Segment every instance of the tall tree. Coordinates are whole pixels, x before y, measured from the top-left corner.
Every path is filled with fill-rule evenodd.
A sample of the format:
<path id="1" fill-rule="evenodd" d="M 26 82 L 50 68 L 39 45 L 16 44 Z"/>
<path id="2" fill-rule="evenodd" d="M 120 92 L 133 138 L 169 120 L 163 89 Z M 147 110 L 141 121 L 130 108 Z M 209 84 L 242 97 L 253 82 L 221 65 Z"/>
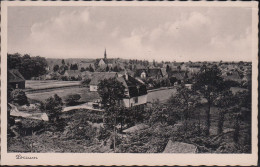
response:
<path id="1" fill-rule="evenodd" d="M 90 63 L 89 68 L 90 73 L 91 72 L 94 72 L 94 69 Z"/>
<path id="2" fill-rule="evenodd" d="M 105 113 L 104 118 L 105 116 L 105 122 L 109 129 L 113 129 L 114 151 L 116 151 L 116 127 L 118 123 L 118 120 L 121 116 L 118 114 L 122 113 L 123 107 L 122 109 L 121 101 L 123 98 L 125 94 L 125 88 L 121 82 L 120 82 L 115 78 L 109 78 L 111 79 L 107 79 L 101 80 L 99 84 L 98 85 L 98 91 L 99 95 L 101 98 L 101 102 L 105 109 Z"/>
<path id="3" fill-rule="evenodd" d="M 194 83 L 193 88 L 199 92 L 202 97 L 206 99 L 208 104 L 208 106 L 206 110 L 206 127 L 205 134 L 208 135 L 209 135 L 210 125 L 211 127 L 210 115 L 210 111 L 213 102 L 220 92 L 224 90 L 225 89 L 223 85 L 223 79 L 221 76 L 221 72 L 217 67 L 216 65 L 212 66 L 213 67 L 208 67 L 205 65 L 204 64 L 201 68 L 200 72 L 196 78 L 195 85 Z"/>
<path id="4" fill-rule="evenodd" d="M 189 118 L 191 118 L 193 113 L 192 112 L 197 106 L 199 101 L 199 97 L 197 93 L 194 90 L 186 88 L 183 84 L 182 86 L 177 88 L 177 92 L 175 96 L 171 96 L 171 97 L 168 102 L 172 105 L 173 105 L 175 109 L 181 111 L 179 112 L 184 114 L 183 115 L 182 117 L 186 120 Z"/>
<path id="5" fill-rule="evenodd" d="M 56 72 L 59 70 L 59 65 L 56 64 L 53 68 L 53 71 Z"/>
<path id="6" fill-rule="evenodd" d="M 45 58 L 39 56 L 33 57 L 29 56 L 31 55 L 26 54 L 22 56 L 21 54 L 17 53 L 15 54 L 8 54 L 7 60 L 8 64 L 8 69 L 18 69 L 25 79 L 29 79 L 32 77 L 37 77 L 46 73 L 47 62 Z"/>

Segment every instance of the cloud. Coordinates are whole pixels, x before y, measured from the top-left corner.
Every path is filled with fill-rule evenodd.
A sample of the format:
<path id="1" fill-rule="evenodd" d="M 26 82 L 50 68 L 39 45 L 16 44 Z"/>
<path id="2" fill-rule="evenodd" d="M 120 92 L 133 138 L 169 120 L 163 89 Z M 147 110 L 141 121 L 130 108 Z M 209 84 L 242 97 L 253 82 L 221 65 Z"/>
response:
<path id="1" fill-rule="evenodd" d="M 202 9 L 190 8 L 185 8 L 173 10 L 170 8 L 144 8 L 140 7 L 132 8 L 128 7 L 116 8 L 95 7 L 91 8 L 61 8 L 43 19 L 38 19 L 42 16 L 44 16 L 42 11 L 33 17 L 35 21 L 31 24 L 28 35 L 25 33 L 19 38 L 12 36 L 12 34 L 23 34 L 16 29 L 10 30 L 10 45 L 8 50 L 25 52 L 48 57 L 76 57 L 97 58 L 102 56 L 105 47 L 107 48 L 108 56 L 114 57 L 164 60 L 202 60 L 225 59 L 232 59 L 235 57 L 229 55 L 237 55 L 237 59 L 243 59 L 251 53 L 251 22 L 247 21 L 251 18 L 250 12 L 246 10 L 215 8 Z M 236 21 L 236 16 L 241 16 L 242 20 Z M 30 19 L 26 19 L 24 24 L 27 24 Z M 15 26 L 16 21 L 12 21 L 12 26 Z M 11 17 L 14 19 L 20 17 Z"/>

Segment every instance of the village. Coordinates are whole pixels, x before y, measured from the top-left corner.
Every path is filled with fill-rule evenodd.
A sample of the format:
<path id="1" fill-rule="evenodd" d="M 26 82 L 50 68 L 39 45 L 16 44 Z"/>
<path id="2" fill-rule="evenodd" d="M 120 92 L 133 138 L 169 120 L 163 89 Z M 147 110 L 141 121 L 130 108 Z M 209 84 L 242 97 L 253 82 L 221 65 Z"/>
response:
<path id="1" fill-rule="evenodd" d="M 8 54 L 8 138 L 9 142 L 8 147 L 9 152 L 101 152 L 156 153 L 200 153 L 251 152 L 250 141 L 251 127 L 250 123 L 251 103 L 251 84 L 252 62 L 227 62 L 221 61 L 217 62 L 180 62 L 172 61 L 164 62 L 130 59 L 110 58 L 106 49 L 100 59 L 55 59 L 16 54 Z M 210 95 L 202 93 L 208 91 Z"/>

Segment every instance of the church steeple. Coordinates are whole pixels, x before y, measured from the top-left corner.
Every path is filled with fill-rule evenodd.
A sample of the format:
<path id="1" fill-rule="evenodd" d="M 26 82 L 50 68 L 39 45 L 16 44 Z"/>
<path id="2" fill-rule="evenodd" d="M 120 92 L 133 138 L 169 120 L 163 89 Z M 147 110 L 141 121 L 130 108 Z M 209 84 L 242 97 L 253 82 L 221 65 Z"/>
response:
<path id="1" fill-rule="evenodd" d="M 105 47 L 104 58 L 105 59 L 107 59 L 106 49 Z"/>

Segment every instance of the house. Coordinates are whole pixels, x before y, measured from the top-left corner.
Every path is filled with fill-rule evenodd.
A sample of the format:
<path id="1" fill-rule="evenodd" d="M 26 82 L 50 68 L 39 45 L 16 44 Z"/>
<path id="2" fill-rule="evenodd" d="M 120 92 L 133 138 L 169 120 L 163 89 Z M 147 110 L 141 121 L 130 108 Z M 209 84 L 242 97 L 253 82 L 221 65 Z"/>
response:
<path id="1" fill-rule="evenodd" d="M 23 76 L 21 74 L 17 69 L 11 69 L 13 70 L 8 70 L 8 86 L 9 86 L 14 89 L 25 89 L 25 80 Z"/>
<path id="2" fill-rule="evenodd" d="M 148 75 L 151 79 L 152 78 L 158 79 L 163 78 L 163 74 L 162 73 L 161 68 L 148 68 Z"/>
<path id="3" fill-rule="evenodd" d="M 148 72 L 147 69 L 143 68 L 140 68 L 135 70 L 135 75 L 134 76 L 139 78 L 144 79 L 148 76 Z"/>
<path id="4" fill-rule="evenodd" d="M 168 77 L 171 78 L 175 78 L 177 83 L 183 83 L 189 79 L 188 73 L 185 71 L 172 71 L 168 72 Z"/>
<path id="5" fill-rule="evenodd" d="M 235 81 L 239 83 L 243 82 L 242 81 L 242 78 L 240 73 L 237 71 L 230 71 L 232 72 L 228 72 L 226 76 L 223 76 L 224 80 L 226 81 L 230 80 L 228 81 Z"/>
<path id="6" fill-rule="evenodd" d="M 187 68 L 190 73 L 198 73 L 200 71 L 201 67 L 201 65 L 199 64 L 192 64 L 187 67 Z"/>
<path id="7" fill-rule="evenodd" d="M 90 85 L 90 91 L 97 91 L 98 89 L 98 85 L 100 81 L 105 79 L 116 78 L 118 76 L 116 72 L 95 72 L 92 74 L 92 78 L 89 85 Z"/>
<path id="8" fill-rule="evenodd" d="M 143 105 L 147 103 L 147 92 L 146 85 L 138 80 L 130 76 L 126 73 L 123 77 L 118 77 L 117 80 L 123 84 L 125 88 L 125 96 L 122 101 L 123 101 L 123 105 L 128 108 L 131 107 L 136 106 Z"/>
<path id="9" fill-rule="evenodd" d="M 77 80 L 81 78 L 81 74 L 79 70 L 66 70 L 64 74 L 62 75 L 68 77 L 69 80 Z"/>
<path id="10" fill-rule="evenodd" d="M 196 153 L 198 152 L 198 148 L 194 145 L 193 144 L 189 144 L 181 142 L 172 142 L 172 140 L 169 140 L 163 152 L 164 153 Z"/>
<path id="11" fill-rule="evenodd" d="M 168 78 L 168 74 L 166 70 L 166 68 L 161 68 L 162 75 L 164 78 Z"/>

